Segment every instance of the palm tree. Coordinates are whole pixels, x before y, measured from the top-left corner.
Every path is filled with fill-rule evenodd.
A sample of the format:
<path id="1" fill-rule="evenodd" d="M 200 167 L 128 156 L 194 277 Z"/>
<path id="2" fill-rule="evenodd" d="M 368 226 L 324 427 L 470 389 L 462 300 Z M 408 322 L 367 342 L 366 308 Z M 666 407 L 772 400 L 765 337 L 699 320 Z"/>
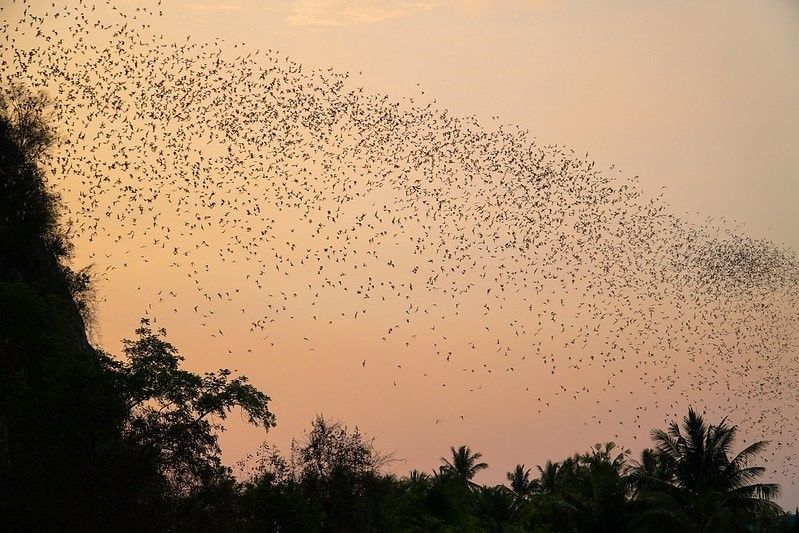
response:
<path id="1" fill-rule="evenodd" d="M 540 474 L 538 482 L 541 491 L 551 495 L 555 493 L 557 488 L 558 472 L 560 467 L 559 463 L 548 460 L 543 467 L 539 465 L 537 467 Z"/>
<path id="2" fill-rule="evenodd" d="M 630 451 L 617 448 L 614 442 L 603 444 L 597 444 L 586 453 L 576 456 L 569 464 L 558 476 L 561 480 L 558 484 L 558 494 L 561 508 L 565 510 L 572 527 L 578 531 L 605 532 L 626 531 L 630 530 L 635 517 L 642 510 L 642 506 L 632 498 L 631 479 L 627 474 L 629 467 L 627 460 Z"/>
<path id="3" fill-rule="evenodd" d="M 409 483 L 414 484 L 419 484 L 426 483 L 430 480 L 430 476 L 426 473 L 413 469 L 406 478 Z"/>
<path id="4" fill-rule="evenodd" d="M 540 475 L 538 480 L 535 480 L 538 490 L 546 494 L 553 495 L 562 491 L 572 483 L 577 473 L 577 468 L 581 459 L 579 455 L 575 455 L 565 459 L 561 462 L 554 462 L 548 459 L 543 467 L 539 465 L 537 466 Z"/>
<path id="5" fill-rule="evenodd" d="M 519 496 L 522 497 L 529 495 L 537 488 L 537 480 L 530 480 L 530 469 L 525 469 L 524 465 L 517 465 L 513 471 L 507 472 L 507 478 L 510 483 L 510 487 L 513 492 Z"/>
<path id="6" fill-rule="evenodd" d="M 728 528 L 732 523 L 754 520 L 762 513 L 778 513 L 782 510 L 773 500 L 781 494 L 779 485 L 771 483 L 752 483 L 766 471 L 763 467 L 750 465 L 751 461 L 766 447 L 767 441 L 755 442 L 734 456 L 731 452 L 737 433 L 737 427 L 728 425 L 725 417 L 718 425 L 708 425 L 693 409 L 689 409 L 688 415 L 684 418 L 682 428 L 675 422 L 671 423 L 668 431 L 653 430 L 652 435 L 658 451 L 673 468 L 673 477 L 670 483 L 651 477 L 652 486 L 671 498 L 674 506 L 663 511 L 684 530 L 708 532 Z"/>
<path id="7" fill-rule="evenodd" d="M 486 532 L 502 532 L 512 525 L 519 509 L 519 501 L 511 490 L 504 486 L 500 485 L 492 487 L 479 487 L 474 493 L 474 506 L 482 526 Z"/>
<path id="8" fill-rule="evenodd" d="M 402 478 L 402 486 L 411 489 L 418 489 L 422 490 L 430 486 L 432 479 L 429 474 L 413 469 L 406 477 Z"/>
<path id="9" fill-rule="evenodd" d="M 482 458 L 482 454 L 478 452 L 472 452 L 468 446 L 462 445 L 457 450 L 451 446 L 452 461 L 442 457 L 441 459 L 444 463 L 442 470 L 450 473 L 467 485 L 473 487 L 477 485 L 470 480 L 480 471 L 488 468 L 488 464 L 478 461 Z"/>
<path id="10" fill-rule="evenodd" d="M 673 462 L 669 456 L 662 453 L 656 449 L 647 448 L 642 451 L 640 461 L 634 461 L 630 470 L 629 475 L 631 482 L 637 493 L 641 494 L 656 488 L 655 484 L 671 483 L 673 476 Z"/>

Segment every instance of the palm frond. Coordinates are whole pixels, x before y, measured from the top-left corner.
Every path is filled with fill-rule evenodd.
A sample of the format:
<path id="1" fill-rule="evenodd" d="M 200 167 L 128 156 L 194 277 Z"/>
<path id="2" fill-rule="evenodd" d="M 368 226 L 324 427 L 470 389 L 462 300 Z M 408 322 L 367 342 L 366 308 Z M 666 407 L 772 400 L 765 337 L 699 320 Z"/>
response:
<path id="1" fill-rule="evenodd" d="M 769 445 L 769 441 L 757 441 L 745 448 L 734 457 L 731 462 L 732 463 L 739 467 L 744 467 L 750 459 L 759 454 Z"/>

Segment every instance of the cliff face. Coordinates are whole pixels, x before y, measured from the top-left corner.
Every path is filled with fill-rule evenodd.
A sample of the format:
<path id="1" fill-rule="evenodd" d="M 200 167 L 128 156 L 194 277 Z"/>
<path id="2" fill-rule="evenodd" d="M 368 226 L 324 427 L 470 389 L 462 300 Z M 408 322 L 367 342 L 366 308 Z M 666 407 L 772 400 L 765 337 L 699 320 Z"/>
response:
<path id="1" fill-rule="evenodd" d="M 87 338 L 85 324 L 81 316 L 70 285 L 70 271 L 60 265 L 70 247 L 58 228 L 58 198 L 49 192 L 41 172 L 20 148 L 14 134 L 15 130 L 4 117 L 0 117 L 0 283 L 21 284 L 29 287 L 39 295 L 58 307 L 67 325 L 66 333 L 72 348 L 85 352 L 91 349 Z"/>
<path id="2" fill-rule="evenodd" d="M 0 283 L 19 284 L 29 287 L 36 293 L 50 302 L 56 307 L 63 320 L 65 326 L 63 330 L 69 348 L 82 352 L 90 352 L 92 349 L 86 333 L 86 326 L 71 292 L 65 272 L 53 254 L 42 247 L 38 246 L 24 251 L 24 255 L 17 250 L 0 248 Z"/>
<path id="3" fill-rule="evenodd" d="M 85 324 L 74 296 L 73 274 L 60 263 L 67 256 L 68 246 L 58 227 L 57 198 L 48 191 L 41 172 L 19 147 L 12 126 L 0 115 L 0 515 L 6 515 L 17 485 L 29 474 L 24 467 L 44 456 L 54 456 L 52 450 L 38 450 L 37 446 L 51 437 L 53 442 L 62 442 L 67 432 L 54 429 L 60 421 L 68 419 L 61 407 L 73 404 L 93 371 L 96 375 L 97 359 L 87 339 Z"/>

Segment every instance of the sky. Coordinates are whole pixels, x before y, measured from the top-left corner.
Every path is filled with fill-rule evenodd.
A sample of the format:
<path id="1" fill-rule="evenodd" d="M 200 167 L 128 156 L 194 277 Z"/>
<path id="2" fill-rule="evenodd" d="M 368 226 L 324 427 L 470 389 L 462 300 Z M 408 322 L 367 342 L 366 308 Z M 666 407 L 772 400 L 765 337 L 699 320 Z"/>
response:
<path id="1" fill-rule="evenodd" d="M 224 47 L 277 50 L 308 67 L 348 71 L 365 92 L 431 102 L 457 116 L 473 115 L 485 124 L 516 124 L 532 133 L 540 144 L 566 146 L 606 167 L 613 165 L 651 195 L 661 195 L 672 211 L 690 221 L 740 227 L 742 233 L 799 250 L 796 206 L 799 201 L 799 64 L 799 4 L 787 1 L 668 2 L 521 0 L 494 2 L 475 0 L 382 1 L 312 0 L 267 2 L 261 1 L 165 1 L 151 29 L 173 42 L 224 40 Z M 232 417 L 221 443 L 229 463 L 253 451 L 264 438 L 286 449 L 319 412 L 376 435 L 378 447 L 397 451 L 399 472 L 434 468 L 450 447 L 465 443 L 482 452 L 491 467 L 478 481 L 498 483 L 516 463 L 539 464 L 585 450 L 598 441 L 615 440 L 637 452 L 651 427 L 665 427 L 667 412 L 685 412 L 711 391 L 666 391 L 653 400 L 643 374 L 623 365 L 614 368 L 613 386 L 602 371 L 568 372 L 550 380 L 546 365 L 519 359 L 524 347 L 509 334 L 501 339 L 517 369 L 510 374 L 492 345 L 495 337 L 474 333 L 485 324 L 499 327 L 519 311 L 520 301 L 482 323 L 478 314 L 414 325 L 406 338 L 419 350 L 379 342 L 382 324 L 402 312 L 403 303 L 372 308 L 367 322 L 348 320 L 327 328 L 309 318 L 313 303 L 299 303 L 291 320 L 279 320 L 264 338 L 254 339 L 239 322 L 240 310 L 259 307 L 261 292 L 243 290 L 231 305 L 215 307 L 213 339 L 190 310 L 194 300 L 178 298 L 159 307 L 156 296 L 171 288 L 182 294 L 193 288 L 185 272 L 127 263 L 100 283 L 95 342 L 118 353 L 121 339 L 132 335 L 138 316 L 155 312 L 193 370 L 234 366 L 270 395 L 279 425 L 266 436 Z M 433 355 L 474 337 L 486 349 L 463 365 L 479 367 L 483 359 L 496 371 L 476 379 Z M 76 261 L 117 261 L 118 242 L 79 242 Z M 226 265 L 205 279 L 221 291 L 234 286 L 249 270 Z M 309 272 L 266 289 L 275 292 L 301 286 L 313 276 Z M 799 504 L 799 488 L 782 477 L 787 505 Z M 796 418 L 796 405 L 783 405 L 769 423 L 779 425 L 779 416 Z M 795 438 L 789 436 L 778 453 L 783 459 L 796 453 Z M 729 405 L 707 405 L 710 417 L 722 416 Z M 331 299 L 322 306 L 333 314 L 347 306 Z M 430 323 L 445 331 L 449 346 L 429 330 Z M 430 295 L 417 297 L 432 307 L 439 303 Z M 136 9 L 136 1 L 119 2 L 122 10 Z M 595 392 L 569 399 L 582 386 Z M 668 320 L 681 321 L 680 314 L 668 309 Z"/>
<path id="2" fill-rule="evenodd" d="M 293 2 L 178 2 L 164 6 L 163 31 L 200 39 L 221 38 L 253 47 L 275 49 L 306 65 L 358 73 L 366 90 L 400 96 L 430 97 L 455 113 L 519 124 L 545 143 L 562 144 L 631 175 L 639 175 L 643 189 L 661 192 L 674 211 L 697 221 L 725 219 L 743 225 L 746 233 L 797 248 L 799 243 L 796 209 L 799 199 L 799 57 L 799 5 L 789 1 L 666 2 L 523 0 L 505 2 L 473 1 L 347 1 L 308 0 Z M 395 447 L 410 467 L 432 467 L 449 446 L 464 441 L 485 452 L 488 462 L 496 465 L 485 479 L 499 482 L 516 461 L 539 462 L 590 445 L 583 434 L 557 430 L 562 418 L 581 426 L 580 407 L 550 418 L 521 417 L 517 422 L 494 416 L 505 398 L 485 409 L 463 405 L 474 417 L 466 427 L 446 423 L 445 430 L 415 429 L 421 406 L 412 401 L 385 417 L 366 404 L 329 401 L 308 402 L 294 414 L 293 409 L 309 391 L 281 389 L 273 394 L 280 419 L 295 435 L 314 410 L 326 412 L 377 435 L 380 446 Z M 338 384 L 317 387 L 339 391 L 348 384 L 350 370 L 340 372 L 314 361 L 300 370 L 337 378 Z M 441 411 L 457 410 L 462 397 L 443 399 L 422 388 L 417 392 L 428 400 L 453 402 Z M 358 379 L 351 381 L 358 394 L 383 396 L 381 389 L 366 392 Z M 799 502 L 799 490 L 788 495 Z M 297 372 L 289 362 L 285 371 Z M 512 410 L 503 416 L 520 416 Z"/>
<path id="3" fill-rule="evenodd" d="M 676 210 L 742 221 L 756 235 L 794 246 L 799 245 L 799 234 L 793 216 L 799 193 L 799 153 L 793 148 L 799 135 L 799 35 L 799 6 L 790 1 L 648 2 L 575 2 L 550 0 L 514 1 L 339 2 L 322 0 L 299 2 L 186 2 L 165 10 L 164 27 L 203 38 L 220 37 L 262 48 L 275 48 L 308 65 L 363 73 L 363 85 L 375 91 L 412 96 L 422 89 L 452 111 L 521 124 L 544 142 L 566 145 L 639 176 L 645 185 L 660 188 Z"/>

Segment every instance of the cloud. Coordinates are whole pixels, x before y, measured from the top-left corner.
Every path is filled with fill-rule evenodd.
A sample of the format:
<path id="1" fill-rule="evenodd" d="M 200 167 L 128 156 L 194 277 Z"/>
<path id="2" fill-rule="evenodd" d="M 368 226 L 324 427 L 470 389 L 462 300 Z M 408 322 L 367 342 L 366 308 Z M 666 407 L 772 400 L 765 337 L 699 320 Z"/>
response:
<path id="1" fill-rule="evenodd" d="M 433 1 L 387 0 L 297 0 L 292 5 L 287 21 L 292 26 L 321 26 L 340 27 L 353 26 L 374 23 L 386 20 L 401 18 L 432 9 L 439 2 Z"/>

